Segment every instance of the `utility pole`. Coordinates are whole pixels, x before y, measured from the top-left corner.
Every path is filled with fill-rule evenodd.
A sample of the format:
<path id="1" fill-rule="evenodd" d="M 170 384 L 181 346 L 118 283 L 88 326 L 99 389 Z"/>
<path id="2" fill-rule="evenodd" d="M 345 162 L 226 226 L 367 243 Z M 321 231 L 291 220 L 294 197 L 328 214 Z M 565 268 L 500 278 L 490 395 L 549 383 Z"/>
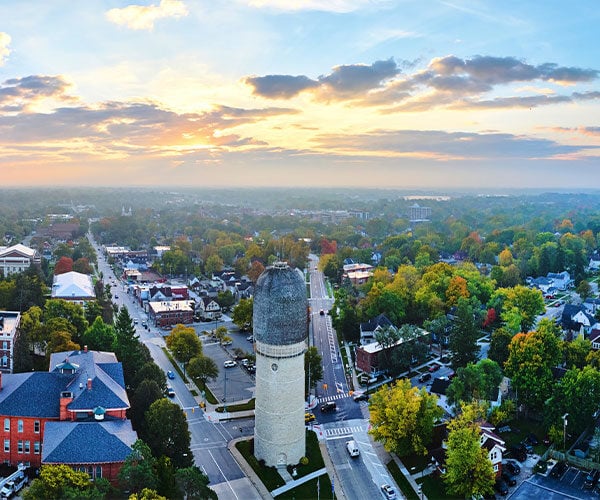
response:
<path id="1" fill-rule="evenodd" d="M 226 406 L 227 396 L 227 369 L 225 369 L 224 374 L 224 394 L 223 399 L 224 404 L 223 406 L 224 410 L 224 414 L 227 410 Z"/>

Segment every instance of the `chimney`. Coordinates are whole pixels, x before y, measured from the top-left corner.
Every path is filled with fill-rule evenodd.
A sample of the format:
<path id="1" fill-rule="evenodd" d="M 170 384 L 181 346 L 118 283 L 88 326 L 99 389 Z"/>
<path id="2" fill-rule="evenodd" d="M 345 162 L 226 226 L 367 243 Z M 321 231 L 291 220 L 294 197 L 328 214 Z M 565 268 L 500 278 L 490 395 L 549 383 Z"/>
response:
<path id="1" fill-rule="evenodd" d="M 87 353 L 88 351 L 88 346 L 86 345 L 84 345 L 84 353 Z"/>
<path id="2" fill-rule="evenodd" d="M 91 390 L 92 388 L 92 380 L 93 379 L 89 378 L 87 380 L 87 390 Z"/>
<path id="3" fill-rule="evenodd" d="M 71 392 L 65 391 L 60 393 L 60 408 L 59 419 L 62 421 L 66 420 L 70 420 L 69 416 L 69 412 L 67 407 L 73 400 L 73 396 Z"/>

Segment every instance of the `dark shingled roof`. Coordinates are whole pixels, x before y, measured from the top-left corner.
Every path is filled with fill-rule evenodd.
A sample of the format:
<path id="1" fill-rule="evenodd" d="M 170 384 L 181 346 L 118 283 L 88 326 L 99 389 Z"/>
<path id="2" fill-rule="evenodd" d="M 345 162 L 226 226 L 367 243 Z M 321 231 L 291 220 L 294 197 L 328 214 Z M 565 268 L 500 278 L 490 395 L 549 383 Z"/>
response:
<path id="1" fill-rule="evenodd" d="M 304 277 L 300 272 L 292 269 L 286 263 L 276 263 L 272 266 L 267 267 L 257 280 L 254 296 L 253 315 L 254 336 L 257 341 L 272 345 L 288 345 L 305 341 L 307 337 L 307 295 Z"/>
<path id="2" fill-rule="evenodd" d="M 87 464 L 93 464 L 123 462 L 131 452 L 131 447 L 137 438 L 137 434 L 132 428 L 129 420 L 115 420 L 102 422 L 47 422 L 44 427 L 44 441 L 42 455 L 42 463 Z"/>
<path id="3" fill-rule="evenodd" d="M 45 372 L 32 372 L 4 376 L 2 380 L 3 385 L 0 394 L 0 415 L 48 418 L 58 418 L 60 413 L 59 399 L 61 391 L 67 390 L 67 386 L 74 376 Z"/>

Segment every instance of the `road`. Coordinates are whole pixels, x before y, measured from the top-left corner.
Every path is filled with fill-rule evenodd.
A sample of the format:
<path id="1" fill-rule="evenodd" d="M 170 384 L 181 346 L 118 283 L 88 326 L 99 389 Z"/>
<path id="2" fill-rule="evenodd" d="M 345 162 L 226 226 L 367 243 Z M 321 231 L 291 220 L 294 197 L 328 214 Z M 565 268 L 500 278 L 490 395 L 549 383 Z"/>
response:
<path id="1" fill-rule="evenodd" d="M 174 402 L 180 405 L 186 415 L 191 436 L 191 450 L 194 456 L 194 461 L 208 476 L 211 488 L 216 491 L 219 498 L 229 498 L 241 500 L 252 499 L 261 499 L 257 491 L 244 474 L 227 448 L 228 442 L 237 437 L 252 435 L 254 428 L 253 420 L 245 419 L 222 423 L 213 423 L 206 420 L 205 415 L 181 378 L 176 374 L 175 379 L 167 381 L 175 391 Z M 149 330 L 141 326 L 145 314 L 128 293 L 126 285 L 116 278 L 105 259 L 100 248 L 93 239 L 92 235 L 88 233 L 88 238 L 98 253 L 98 270 L 102 272 L 106 282 L 116 281 L 118 285 L 113 288 L 113 301 L 121 307 L 127 307 L 132 319 L 139 318 L 138 323 L 135 327 L 141 341 L 148 347 L 155 363 L 166 372 L 174 369 L 162 349 L 165 345 L 164 338 L 160 330 L 151 326 Z"/>

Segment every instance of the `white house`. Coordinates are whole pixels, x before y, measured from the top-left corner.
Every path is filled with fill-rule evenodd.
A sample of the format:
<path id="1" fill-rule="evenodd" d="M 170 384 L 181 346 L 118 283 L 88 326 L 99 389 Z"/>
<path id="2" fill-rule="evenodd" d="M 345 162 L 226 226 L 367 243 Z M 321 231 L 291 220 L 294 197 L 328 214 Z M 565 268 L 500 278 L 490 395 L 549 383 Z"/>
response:
<path id="1" fill-rule="evenodd" d="M 74 302 L 83 305 L 87 302 L 96 298 L 92 280 L 89 275 L 72 271 L 54 276 L 51 295 L 52 299 L 62 299 Z"/>
<path id="2" fill-rule="evenodd" d="M 41 257 L 37 251 L 21 244 L 17 244 L 9 247 L 0 247 L 0 272 L 5 276 L 15 273 L 19 273 L 27 270 L 33 264 L 39 265 L 41 262 Z"/>
<path id="3" fill-rule="evenodd" d="M 506 450 L 506 448 L 504 440 L 493 432 L 494 426 L 486 422 L 481 422 L 480 425 L 481 432 L 480 439 L 480 446 L 488 451 L 488 457 L 492 463 L 493 469 L 498 477 L 502 471 L 502 460 L 503 454 Z"/>
<path id="4" fill-rule="evenodd" d="M 213 299 L 209 297 L 201 297 L 196 309 L 199 314 L 203 319 L 212 320 L 217 319 L 221 314 L 221 308 L 217 302 Z"/>

